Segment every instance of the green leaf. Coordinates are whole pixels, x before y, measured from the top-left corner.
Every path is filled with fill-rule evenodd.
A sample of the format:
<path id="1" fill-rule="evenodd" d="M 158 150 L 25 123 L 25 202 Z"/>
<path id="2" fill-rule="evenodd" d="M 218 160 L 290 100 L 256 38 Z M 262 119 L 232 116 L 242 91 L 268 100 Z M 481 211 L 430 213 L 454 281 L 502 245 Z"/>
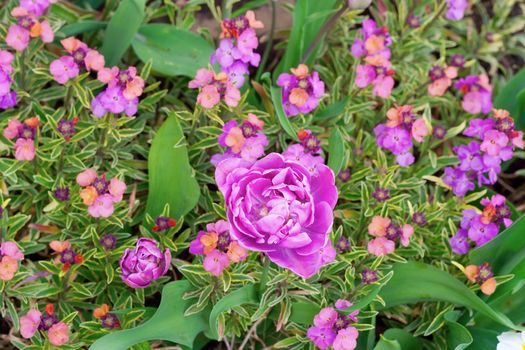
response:
<path id="1" fill-rule="evenodd" d="M 504 274 L 508 273 L 522 261 L 525 260 L 525 241 L 523 238 L 523 233 L 525 230 L 525 215 L 524 215 L 488 243 L 471 251 L 469 257 L 472 262 L 476 264 L 481 264 L 488 261 L 496 274 Z"/>
<path id="2" fill-rule="evenodd" d="M 139 58 L 144 62 L 152 61 L 152 66 L 153 70 L 164 75 L 169 76 L 183 75 L 189 77 L 194 77 L 197 70 L 207 66 L 214 49 L 203 37 L 194 33 L 180 29 L 168 24 L 148 24 L 142 26 L 132 42 L 133 49 Z"/>
<path id="3" fill-rule="evenodd" d="M 417 338 L 416 338 L 410 333 L 402 329 L 396 328 L 392 328 L 387 330 L 381 335 L 380 339 L 374 348 L 374 350 L 419 350 L 423 348 L 422 342 Z"/>
<path id="4" fill-rule="evenodd" d="M 295 140 L 297 139 L 297 133 L 294 128 L 289 119 L 286 115 L 283 108 L 282 101 L 282 95 L 281 88 L 273 86 L 270 88 L 271 93 L 271 97 L 275 110 L 278 120 L 281 126 L 290 137 Z"/>
<path id="5" fill-rule="evenodd" d="M 192 348 L 195 337 L 201 332 L 207 329 L 208 325 L 206 316 L 207 312 L 200 313 L 189 316 L 184 316 L 184 311 L 193 302 L 183 299 L 183 294 L 194 289 L 187 280 L 180 280 L 167 284 L 163 289 L 161 303 L 154 315 L 148 321 L 137 327 L 133 328 L 111 333 L 97 340 L 90 348 L 90 350 L 124 350 L 135 344 L 146 341 L 155 340 L 166 340 Z"/>
<path id="6" fill-rule="evenodd" d="M 101 51 L 105 58 L 106 62 L 106 66 L 112 66 L 117 64 L 128 48 L 142 23 L 144 18 L 144 9 L 146 0 L 122 0 L 109 22 L 104 36 L 104 40 Z"/>
<path id="7" fill-rule="evenodd" d="M 209 330 L 207 335 L 209 338 L 219 340 L 220 338 L 218 331 L 218 318 L 221 313 L 229 310 L 234 307 L 249 303 L 258 303 L 256 284 L 249 284 L 228 294 L 218 301 L 213 308 L 210 314 L 209 323 Z"/>
<path id="8" fill-rule="evenodd" d="M 153 219 L 162 213 L 165 205 L 169 204 L 170 212 L 170 216 L 177 218 L 182 217 L 195 207 L 199 199 L 200 191 L 194 172 L 189 163 L 188 153 L 186 143 L 182 129 L 177 118 L 176 113 L 172 112 L 168 117 L 154 138 L 150 149 L 148 162 L 149 180 L 149 190 L 146 211 Z"/>
<path id="9" fill-rule="evenodd" d="M 97 30 L 106 28 L 109 23 L 101 21 L 93 20 L 86 20 L 67 25 L 61 28 L 57 34 L 57 37 L 64 37 L 76 36 L 83 33 Z"/>
<path id="10" fill-rule="evenodd" d="M 503 86 L 500 90 L 494 101 L 494 107 L 508 110 L 515 121 L 518 128 L 525 131 L 525 109 L 521 107 L 525 105 L 524 100 L 525 95 L 523 93 L 525 90 L 525 69 L 521 69 L 518 73 Z"/>
<path id="11" fill-rule="evenodd" d="M 460 313 L 457 311 L 449 311 L 444 317 L 447 322 L 447 345 L 450 350 L 463 350 L 469 347 L 473 343 L 473 338 L 468 329 L 463 325 L 457 322 L 456 322 L 458 318 Z"/>
<path id="12" fill-rule="evenodd" d="M 333 127 L 330 134 L 329 143 L 329 152 L 328 165 L 333 171 L 336 175 L 340 172 L 344 165 L 345 160 L 344 147 L 344 141 L 342 135 L 340 131 L 337 127 Z"/>
<path id="13" fill-rule="evenodd" d="M 342 114 L 351 98 L 347 97 L 346 97 L 341 100 L 336 102 L 332 104 L 319 111 L 314 115 L 314 119 L 321 120 L 333 118 L 338 116 Z"/>
<path id="14" fill-rule="evenodd" d="M 293 23 L 291 32 L 289 37 L 285 53 L 274 74 L 275 78 L 281 73 L 287 71 L 292 67 L 296 67 L 300 63 L 303 56 L 308 48 L 314 41 L 318 34 L 329 17 L 334 14 L 334 10 L 337 0 L 297 0 L 293 12 Z M 319 46 L 318 44 L 305 62 L 308 66 L 316 56 Z"/>
<path id="15" fill-rule="evenodd" d="M 516 326 L 509 318 L 493 309 L 481 299 L 463 283 L 448 273 L 430 265 L 417 262 L 410 262 L 406 263 L 396 263 L 393 269 L 394 275 L 390 281 L 382 290 L 380 295 L 383 299 L 387 307 L 426 301 L 442 301 L 467 307 L 484 315 L 508 328 L 517 330 L 521 328 Z M 417 284 L 417 288 L 406 288 L 406 286 Z"/>

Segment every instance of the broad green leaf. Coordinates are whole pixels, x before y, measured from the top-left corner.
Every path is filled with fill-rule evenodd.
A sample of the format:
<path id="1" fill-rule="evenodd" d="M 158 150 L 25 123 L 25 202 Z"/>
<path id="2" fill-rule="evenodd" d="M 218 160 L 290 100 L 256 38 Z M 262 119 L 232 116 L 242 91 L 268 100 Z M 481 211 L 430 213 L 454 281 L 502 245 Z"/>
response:
<path id="1" fill-rule="evenodd" d="M 67 25 L 61 28 L 57 34 L 57 37 L 64 37 L 76 36 L 83 33 L 97 30 L 106 28 L 109 23 L 101 21 L 93 20 L 85 20 L 87 21 L 82 21 L 70 24 Z"/>
<path id="2" fill-rule="evenodd" d="M 472 262 L 478 264 L 485 262 L 489 262 L 493 268 L 494 272 L 498 274 L 504 274 L 508 273 L 523 260 L 525 260 L 525 241 L 523 237 L 525 230 L 525 216 L 521 216 L 519 219 L 488 243 L 471 251 L 469 257 Z"/>
<path id="3" fill-rule="evenodd" d="M 281 88 L 272 86 L 271 89 L 271 97 L 275 110 L 278 119 L 281 126 L 290 137 L 295 140 L 297 139 L 297 134 L 294 128 L 289 119 L 286 115 L 283 108 L 282 101 L 282 95 Z"/>
<path id="4" fill-rule="evenodd" d="M 201 332 L 207 329 L 208 325 L 207 318 L 207 311 L 189 316 L 184 316 L 184 311 L 191 305 L 192 301 L 183 299 L 183 294 L 194 289 L 187 280 L 179 280 L 165 285 L 162 292 L 161 304 L 155 313 L 149 320 L 135 328 L 114 332 L 99 339 L 90 347 L 90 350 L 126 350 L 131 346 L 145 341 L 158 340 L 165 340 L 186 346 L 192 348 L 195 337 Z"/>
<path id="5" fill-rule="evenodd" d="M 328 119 L 336 117 L 340 115 L 344 112 L 345 108 L 348 103 L 350 99 L 349 97 L 346 97 L 341 100 L 333 103 L 334 104 L 329 105 L 323 109 L 319 110 L 313 117 L 317 120 L 321 120 Z"/>
<path id="6" fill-rule="evenodd" d="M 493 309 L 481 299 L 463 283 L 448 273 L 430 265 L 418 262 L 409 262 L 407 263 L 396 263 L 393 269 L 394 275 L 388 284 L 384 286 L 380 294 L 384 301 L 387 307 L 426 301 L 442 301 L 462 306 L 467 307 L 489 318 L 510 329 L 520 329 L 509 318 Z M 405 288 L 411 285 L 417 285 L 417 288 Z"/>
<path id="7" fill-rule="evenodd" d="M 448 348 L 451 350 L 463 350 L 469 347 L 470 344 L 472 344 L 473 340 L 472 336 L 467 328 L 463 325 L 457 322 L 456 322 L 459 316 L 459 311 L 449 311 L 444 317 L 447 322 L 447 330 L 446 335 Z"/>
<path id="8" fill-rule="evenodd" d="M 230 310 L 234 307 L 249 303 L 258 303 L 257 293 L 257 289 L 255 284 L 249 284 L 226 295 L 216 303 L 212 310 L 210 314 L 209 321 L 209 330 L 207 335 L 209 338 L 219 340 L 220 337 L 218 333 L 218 318 L 221 313 Z"/>
<path id="9" fill-rule="evenodd" d="M 176 218 L 182 217 L 195 207 L 198 201 L 200 194 L 199 186 L 195 178 L 194 172 L 189 163 L 188 153 L 186 143 L 182 129 L 175 113 L 170 113 L 168 117 L 153 139 L 149 154 L 148 164 L 149 178 L 149 190 L 146 211 L 153 219 L 161 214 L 166 204 L 169 204 L 170 212 L 170 216 Z"/>
<path id="10" fill-rule="evenodd" d="M 494 101 L 494 107 L 508 110 L 516 122 L 518 129 L 525 130 L 525 109 L 521 106 L 525 106 L 524 96 L 525 86 L 525 69 L 521 69 L 518 73 L 503 86 L 500 90 Z"/>
<path id="11" fill-rule="evenodd" d="M 396 328 L 392 328 L 387 330 L 381 335 L 380 339 L 374 348 L 374 350 L 418 350 L 422 349 L 422 344 L 420 340 L 416 338 L 410 333 L 402 329 Z"/>
<path id="12" fill-rule="evenodd" d="M 106 62 L 106 66 L 112 66 L 117 64 L 128 48 L 136 34 L 144 19 L 144 14 L 145 0 L 122 0 L 109 22 L 105 34 L 101 51 L 105 58 Z"/>
<path id="13" fill-rule="evenodd" d="M 273 76 L 276 77 L 281 73 L 289 70 L 290 68 L 295 67 L 300 63 L 308 48 L 314 41 L 328 19 L 334 15 L 334 10 L 338 0 L 297 0 L 293 12 L 293 23 L 291 32 L 287 42 L 286 50 L 284 55 Z M 315 58 L 319 46 L 318 44 L 304 63 L 311 64 Z"/>
<path id="14" fill-rule="evenodd" d="M 183 75 L 189 77 L 194 77 L 197 70 L 207 66 L 214 49 L 204 38 L 197 34 L 166 24 L 156 24 L 144 24 L 139 30 L 132 42 L 133 49 L 137 55 L 143 62 L 147 62 L 151 60 L 153 70 L 164 75 L 169 76 Z"/>
<path id="15" fill-rule="evenodd" d="M 344 165 L 345 159 L 345 153 L 344 142 L 343 137 L 340 131 L 337 127 L 333 127 L 329 139 L 329 152 L 328 165 L 333 171 L 336 175 L 340 172 Z"/>

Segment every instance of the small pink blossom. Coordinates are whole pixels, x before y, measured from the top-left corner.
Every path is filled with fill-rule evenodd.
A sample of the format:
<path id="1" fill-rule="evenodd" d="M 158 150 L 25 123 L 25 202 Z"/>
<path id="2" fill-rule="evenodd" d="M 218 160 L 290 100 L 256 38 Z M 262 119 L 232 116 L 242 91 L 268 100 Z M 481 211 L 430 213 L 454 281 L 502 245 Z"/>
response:
<path id="1" fill-rule="evenodd" d="M 418 118 L 413 124 L 411 130 L 412 136 L 416 141 L 421 142 L 422 142 L 424 137 L 428 136 L 430 132 L 423 118 Z"/>
<path id="2" fill-rule="evenodd" d="M 338 314 L 336 310 L 332 307 L 326 307 L 322 309 L 321 309 L 319 313 L 314 317 L 314 325 L 317 327 L 325 328 L 329 328 L 333 326 L 337 320 L 338 318 Z"/>
<path id="3" fill-rule="evenodd" d="M 514 147 L 516 147 L 520 149 L 524 149 L 525 145 L 523 138 L 523 131 L 514 131 L 511 141 Z"/>
<path id="4" fill-rule="evenodd" d="M 392 241 L 384 237 L 378 237 L 368 242 L 368 252 L 371 254 L 378 256 L 384 256 L 394 252 L 395 248 L 395 243 Z"/>
<path id="5" fill-rule="evenodd" d="M 220 276 L 225 268 L 229 267 L 230 261 L 227 254 L 214 249 L 213 251 L 206 255 L 204 259 L 203 264 L 204 269 L 210 273 L 215 276 Z"/>
<path id="6" fill-rule="evenodd" d="M 15 151 L 15 158 L 18 160 L 22 160 L 31 161 L 34 159 L 35 155 L 35 151 L 34 140 L 30 139 L 19 138 L 16 142 L 14 147 Z"/>
<path id="7" fill-rule="evenodd" d="M 228 84 L 225 91 L 224 100 L 227 105 L 231 107 L 233 107 L 237 106 L 241 98 L 240 92 L 238 88 L 231 84 Z"/>
<path id="8" fill-rule="evenodd" d="M 352 306 L 352 303 L 350 301 L 343 299 L 338 299 L 335 304 L 335 307 L 338 309 L 345 309 Z"/>
<path id="9" fill-rule="evenodd" d="M 54 33 L 48 21 L 46 20 L 45 20 L 40 23 L 40 31 L 39 35 L 41 39 L 44 43 L 49 43 L 53 42 L 54 38 Z"/>
<path id="10" fill-rule="evenodd" d="M 79 75 L 79 68 L 77 64 L 72 56 L 63 56 L 58 59 L 53 61 L 50 65 L 50 73 L 52 74 L 55 81 L 61 84 L 65 84 L 69 80 Z"/>
<path id="11" fill-rule="evenodd" d="M 20 26 L 15 24 L 10 26 L 5 40 L 6 40 L 7 45 L 20 52 L 24 50 L 29 45 L 30 35 L 28 30 Z"/>
<path id="12" fill-rule="evenodd" d="M 386 231 L 387 227 L 391 225 L 391 220 L 388 218 L 384 218 L 380 216 L 374 216 L 371 223 L 369 224 L 368 229 L 369 234 L 376 237 L 381 237 L 386 235 Z"/>
<path id="13" fill-rule="evenodd" d="M 55 346 L 60 346 L 66 344 L 69 340 L 69 326 L 66 324 L 62 322 L 58 322 L 49 328 L 48 333 L 48 337 L 51 344 Z"/>
<path id="14" fill-rule="evenodd" d="M 28 313 L 20 318 L 20 333 L 23 338 L 27 339 L 32 338 L 37 331 L 41 320 L 41 313 L 35 309 L 30 309 Z"/>
<path id="15" fill-rule="evenodd" d="M 77 175 L 76 180 L 79 185 L 84 187 L 87 186 L 91 185 L 95 179 L 96 179 L 97 175 L 96 171 L 90 168 L 85 170 Z"/>
<path id="16" fill-rule="evenodd" d="M 97 197 L 93 204 L 88 207 L 88 211 L 91 216 L 95 218 L 101 217 L 106 218 L 112 215 L 114 211 L 114 204 L 113 206 L 114 201 L 112 196 L 108 194 L 104 194 Z"/>
<path id="17" fill-rule="evenodd" d="M 3 242 L 0 246 L 0 251 L 1 255 L 5 256 L 9 256 L 14 259 L 18 261 L 20 261 L 24 259 L 24 255 L 20 250 L 17 244 L 13 242 L 9 241 L 5 241 L 7 242 Z"/>
<path id="18" fill-rule="evenodd" d="M 114 202 L 120 202 L 126 189 L 126 184 L 122 181 L 116 178 L 112 178 L 110 181 L 109 186 L 109 192 L 113 198 Z"/>
<path id="19" fill-rule="evenodd" d="M 197 98 L 197 103 L 201 105 L 203 107 L 209 109 L 213 108 L 216 105 L 220 102 L 220 95 L 218 91 L 216 86 L 212 85 L 205 85 L 201 90 Z"/>
<path id="20" fill-rule="evenodd" d="M 484 135 L 484 140 L 480 147 L 481 150 L 487 153 L 491 156 L 495 156 L 499 155 L 502 149 L 507 146 L 509 140 L 506 134 L 502 132 L 493 129 L 488 131 Z"/>
<path id="21" fill-rule="evenodd" d="M 408 224 L 406 224 L 402 226 L 401 230 L 401 234 L 400 241 L 402 246 L 406 247 L 409 245 L 411 236 L 412 236 L 414 232 L 414 228 L 410 225 Z"/>
<path id="22" fill-rule="evenodd" d="M 0 263 L 0 280 L 7 281 L 12 280 L 15 274 L 18 270 L 18 261 L 15 259 L 11 257 L 6 255 L 1 258 Z"/>
<path id="23" fill-rule="evenodd" d="M 347 327 L 347 328 L 339 330 L 336 337 L 335 337 L 333 345 L 332 345 L 334 350 L 353 350 L 357 347 L 358 330 L 354 327 Z"/>
<path id="24" fill-rule="evenodd" d="M 3 134 L 7 139 L 13 139 L 18 136 L 19 132 L 19 131 L 23 126 L 23 124 L 17 119 L 10 119 L 8 123 L 8 126 L 4 129 Z"/>
<path id="25" fill-rule="evenodd" d="M 383 98 L 387 98 L 390 96 L 395 83 L 394 79 L 390 76 L 380 76 L 375 79 L 374 84 L 373 92 L 374 96 L 378 96 Z"/>
<path id="26" fill-rule="evenodd" d="M 99 71 L 104 68 L 105 62 L 104 56 L 99 53 L 98 51 L 94 50 L 89 50 L 86 55 L 84 61 L 86 69 L 89 71 L 93 70 L 94 71 Z"/>

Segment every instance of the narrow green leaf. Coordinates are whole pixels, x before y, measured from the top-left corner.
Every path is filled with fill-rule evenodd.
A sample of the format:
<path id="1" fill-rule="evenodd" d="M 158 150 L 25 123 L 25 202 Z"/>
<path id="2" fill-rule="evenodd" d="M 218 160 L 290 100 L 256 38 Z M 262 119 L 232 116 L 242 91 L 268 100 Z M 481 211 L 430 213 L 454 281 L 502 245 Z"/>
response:
<path id="1" fill-rule="evenodd" d="M 281 88 L 272 86 L 270 90 L 271 92 L 271 97 L 275 110 L 278 120 L 281 126 L 290 137 L 295 140 L 297 139 L 297 135 L 296 131 L 284 111 L 282 103 L 282 95 Z"/>
<path id="2" fill-rule="evenodd" d="M 333 171 L 336 175 L 340 172 L 344 165 L 345 160 L 344 147 L 344 141 L 342 135 L 340 131 L 337 127 L 333 127 L 330 134 L 329 143 L 329 152 L 328 165 Z"/>

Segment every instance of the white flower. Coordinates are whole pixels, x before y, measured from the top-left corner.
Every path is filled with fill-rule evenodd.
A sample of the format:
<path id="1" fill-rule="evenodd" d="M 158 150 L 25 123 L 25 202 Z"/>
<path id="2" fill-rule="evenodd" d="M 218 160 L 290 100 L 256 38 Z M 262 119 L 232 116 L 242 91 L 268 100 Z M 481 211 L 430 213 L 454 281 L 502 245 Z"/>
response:
<path id="1" fill-rule="evenodd" d="M 497 337 L 499 342 L 497 346 L 497 350 L 525 350 L 525 333 L 523 332 L 519 333 L 515 332 L 505 332 Z"/>

